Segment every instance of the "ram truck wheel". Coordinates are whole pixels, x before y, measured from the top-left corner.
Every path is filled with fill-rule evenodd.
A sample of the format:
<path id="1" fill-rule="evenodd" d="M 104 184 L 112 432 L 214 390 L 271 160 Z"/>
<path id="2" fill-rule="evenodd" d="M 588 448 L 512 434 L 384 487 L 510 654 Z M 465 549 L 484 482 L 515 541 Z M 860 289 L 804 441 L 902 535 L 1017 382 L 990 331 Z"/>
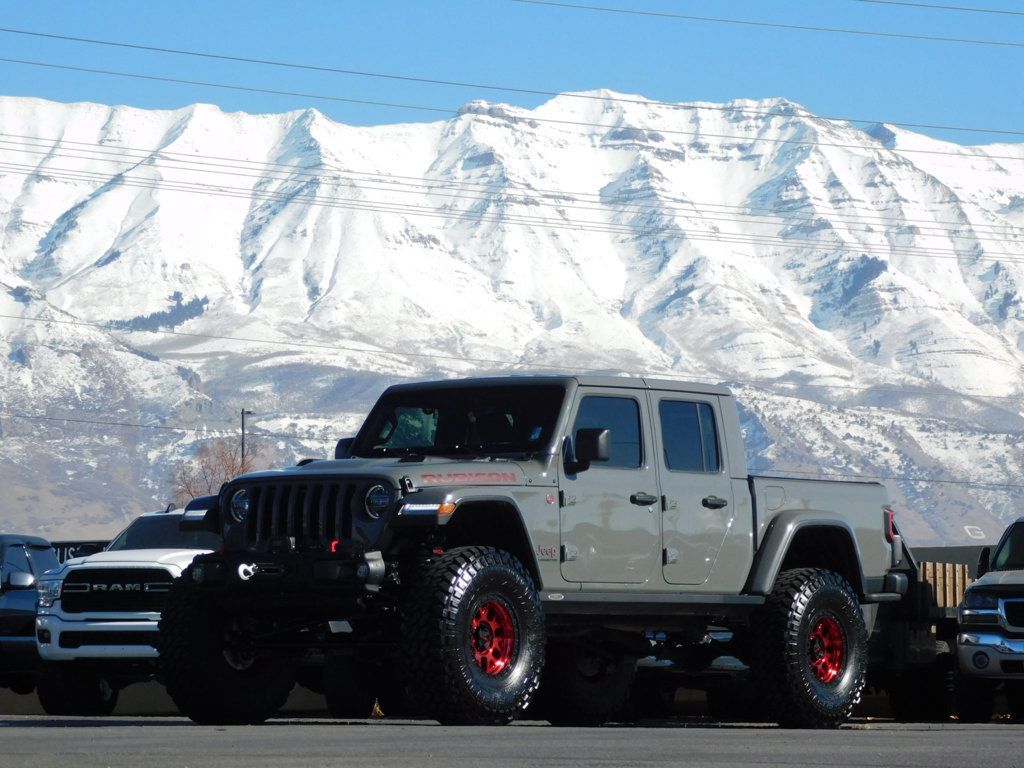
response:
<path id="1" fill-rule="evenodd" d="M 80 716 L 89 717 L 110 715 L 116 706 L 119 692 L 108 681 L 89 669 L 76 668 L 72 663 L 54 663 L 45 665 L 37 674 L 36 686 L 40 704 L 47 714 L 57 716 Z"/>
<path id="2" fill-rule="evenodd" d="M 560 642 L 549 643 L 540 699 L 542 716 L 555 726 L 597 726 L 610 721 L 627 719 L 630 713 L 630 701 L 636 673 L 636 657 L 587 646 L 581 643 Z"/>
<path id="3" fill-rule="evenodd" d="M 773 718 L 784 727 L 809 728 L 836 728 L 848 719 L 860 699 L 866 680 L 867 652 L 867 634 L 857 595 L 842 576 L 827 569 L 801 568 L 781 572 L 765 604 L 754 620 L 755 643 L 753 673 L 760 695 Z"/>
<path id="4" fill-rule="evenodd" d="M 199 724 L 251 724 L 263 722 L 282 707 L 296 681 L 291 665 L 239 646 L 233 639 L 238 633 L 238 619 L 229 615 L 211 600 L 187 589 L 188 570 L 173 585 L 159 624 L 159 664 L 169 694 L 182 713 Z"/>
<path id="5" fill-rule="evenodd" d="M 529 705 L 537 689 L 544 660 L 545 629 L 539 597 L 530 574 L 518 559 L 504 551 L 488 547 L 461 547 L 447 551 L 423 565 L 407 595 L 401 628 L 406 681 L 414 709 L 445 724 L 506 724 Z"/>

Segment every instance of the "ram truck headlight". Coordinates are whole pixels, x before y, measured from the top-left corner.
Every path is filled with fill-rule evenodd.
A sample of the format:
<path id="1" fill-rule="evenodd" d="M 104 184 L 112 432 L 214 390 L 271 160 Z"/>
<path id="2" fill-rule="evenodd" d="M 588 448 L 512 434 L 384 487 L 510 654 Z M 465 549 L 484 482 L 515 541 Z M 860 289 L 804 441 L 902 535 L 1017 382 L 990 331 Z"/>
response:
<path id="1" fill-rule="evenodd" d="M 230 513 L 233 520 L 238 523 L 244 523 L 250 510 L 250 502 L 248 494 L 245 489 L 240 489 L 231 496 L 230 503 Z"/>
<path id="2" fill-rule="evenodd" d="M 978 590 L 974 590 L 968 589 L 965 594 L 964 607 L 968 609 L 989 609 L 993 610 L 998 609 L 998 597 L 995 593 Z"/>
<path id="3" fill-rule="evenodd" d="M 378 519 L 382 514 L 388 510 L 392 502 L 392 495 L 390 491 L 382 485 L 378 484 L 373 486 L 367 491 L 364 504 L 367 515 L 373 519 Z"/>
<path id="4" fill-rule="evenodd" d="M 38 605 L 41 607 L 52 607 L 55 601 L 60 598 L 62 584 L 62 580 L 43 579 L 37 582 Z"/>

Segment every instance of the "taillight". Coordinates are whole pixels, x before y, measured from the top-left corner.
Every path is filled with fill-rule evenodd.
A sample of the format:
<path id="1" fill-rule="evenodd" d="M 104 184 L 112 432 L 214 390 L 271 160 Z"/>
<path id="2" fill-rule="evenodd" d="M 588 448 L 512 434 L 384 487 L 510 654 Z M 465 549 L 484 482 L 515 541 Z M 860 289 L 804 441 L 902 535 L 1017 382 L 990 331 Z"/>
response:
<path id="1" fill-rule="evenodd" d="M 895 511 L 889 506 L 883 507 L 884 519 L 884 524 L 886 539 L 890 543 L 894 542 L 898 533 L 895 522 Z"/>

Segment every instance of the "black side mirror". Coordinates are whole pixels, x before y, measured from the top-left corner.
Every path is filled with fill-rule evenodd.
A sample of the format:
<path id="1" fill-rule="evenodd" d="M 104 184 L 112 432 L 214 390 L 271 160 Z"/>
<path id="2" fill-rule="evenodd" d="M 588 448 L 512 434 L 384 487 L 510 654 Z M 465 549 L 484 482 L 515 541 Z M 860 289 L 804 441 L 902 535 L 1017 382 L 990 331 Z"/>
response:
<path id="1" fill-rule="evenodd" d="M 350 454 L 350 450 L 355 438 L 349 437 L 339 439 L 336 445 L 334 456 L 335 459 L 340 459 L 349 458 Z"/>
<path id="2" fill-rule="evenodd" d="M 976 571 L 975 578 L 980 578 L 986 574 L 990 569 L 990 547 L 984 547 L 981 551 Z"/>
<path id="3" fill-rule="evenodd" d="M 185 507 L 184 514 L 178 526 L 179 531 L 186 532 L 207 531 L 220 534 L 220 521 L 218 499 L 218 494 L 193 498 Z M 200 512 L 204 513 L 201 517 Z"/>
<path id="4" fill-rule="evenodd" d="M 587 470 L 593 461 L 608 461 L 611 454 L 611 433 L 609 429 L 599 428 L 584 428 L 577 431 L 572 446 L 572 457 L 567 463 L 567 470 L 574 474 Z"/>

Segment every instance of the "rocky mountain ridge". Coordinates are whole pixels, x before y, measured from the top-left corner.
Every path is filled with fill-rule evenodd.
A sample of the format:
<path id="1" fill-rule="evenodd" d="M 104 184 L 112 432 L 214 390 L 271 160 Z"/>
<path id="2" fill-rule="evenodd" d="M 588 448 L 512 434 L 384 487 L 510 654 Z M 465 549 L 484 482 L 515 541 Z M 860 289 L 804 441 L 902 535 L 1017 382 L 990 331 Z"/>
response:
<path id="1" fill-rule="evenodd" d="M 164 504 L 169 466 L 216 434 L 236 434 L 240 408 L 256 410 L 252 424 L 280 460 L 329 453 L 335 438 L 352 430 L 381 389 L 392 381 L 504 371 L 584 370 L 725 381 L 741 397 L 751 470 L 882 478 L 896 500 L 907 537 L 924 544 L 994 538 L 1022 506 L 1024 340 L 1024 144 L 961 147 L 887 125 L 866 129 L 821 119 L 785 99 L 680 105 L 637 103 L 640 97 L 599 91 L 559 96 L 533 110 L 475 101 L 444 122 L 362 127 L 339 125 L 313 110 L 270 115 L 227 113 L 205 104 L 168 112 L 0 97 L 0 483 L 9 490 L 0 524 L 62 537 L 112 534 L 130 515 Z"/>

